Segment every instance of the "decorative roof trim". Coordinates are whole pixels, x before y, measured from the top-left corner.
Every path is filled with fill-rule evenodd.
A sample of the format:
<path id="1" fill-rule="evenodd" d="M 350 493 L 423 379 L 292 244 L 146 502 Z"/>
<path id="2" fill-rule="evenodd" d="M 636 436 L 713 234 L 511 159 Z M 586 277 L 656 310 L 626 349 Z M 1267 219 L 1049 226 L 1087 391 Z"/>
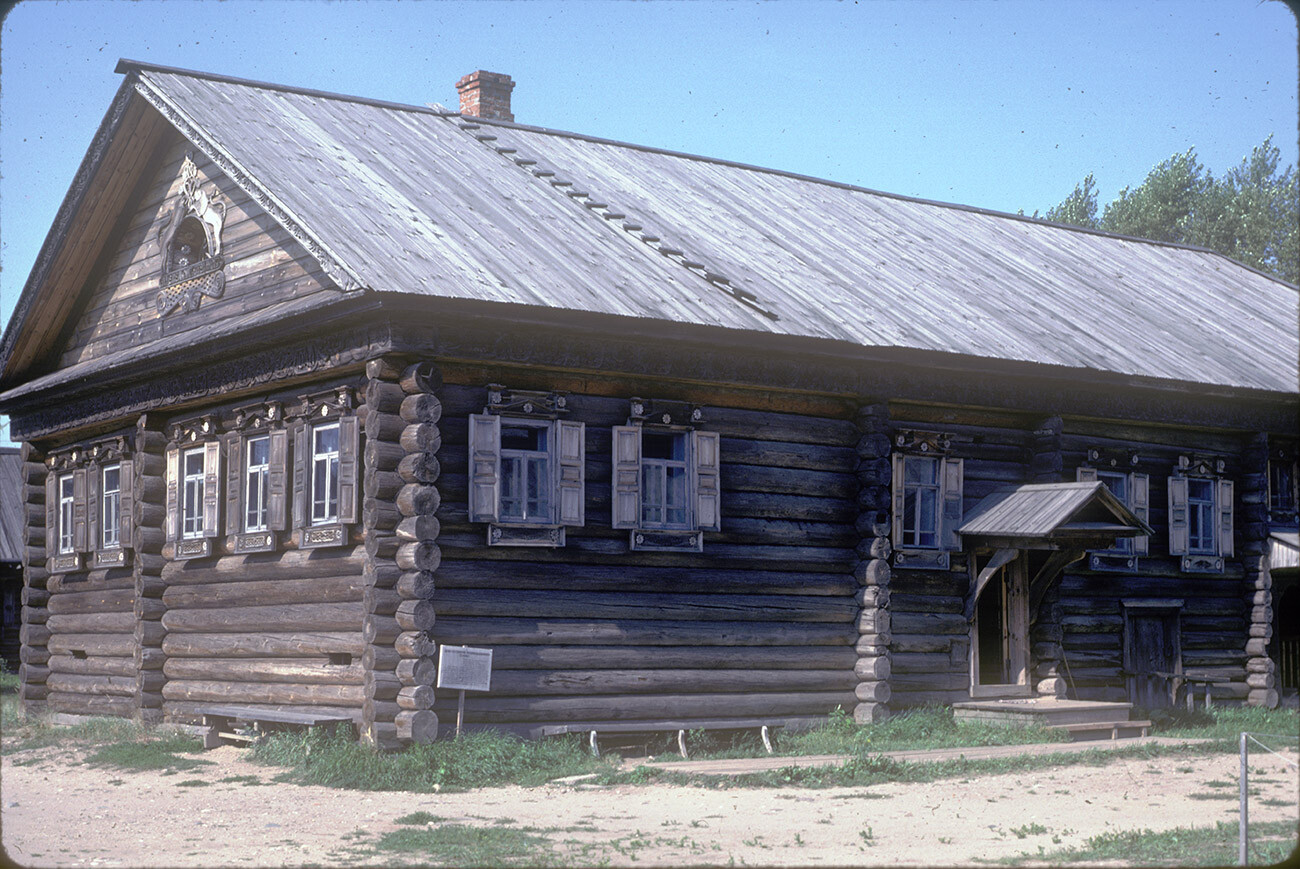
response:
<path id="1" fill-rule="evenodd" d="M 325 274 L 346 293 L 365 289 L 364 283 L 356 272 L 326 245 L 306 228 L 305 224 L 263 186 L 240 164 L 145 77 L 141 74 L 135 83 L 135 90 L 184 136 L 203 152 L 214 164 L 276 221 L 316 260 Z"/>

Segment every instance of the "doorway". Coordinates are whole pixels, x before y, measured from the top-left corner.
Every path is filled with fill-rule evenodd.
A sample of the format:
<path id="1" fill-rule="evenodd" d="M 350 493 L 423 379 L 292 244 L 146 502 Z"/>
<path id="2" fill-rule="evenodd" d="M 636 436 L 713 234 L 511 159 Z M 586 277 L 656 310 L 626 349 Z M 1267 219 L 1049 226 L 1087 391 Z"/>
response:
<path id="1" fill-rule="evenodd" d="M 1182 674 L 1180 623 L 1181 601 L 1124 601 L 1124 634 L 1123 663 L 1129 702 L 1148 709 L 1167 708 L 1174 704 L 1175 679 Z"/>
<path id="2" fill-rule="evenodd" d="M 988 580 L 976 600 L 971 630 L 971 697 L 1026 696 L 1029 692 L 1028 603 L 1026 558 L 1018 557 L 996 571 Z"/>

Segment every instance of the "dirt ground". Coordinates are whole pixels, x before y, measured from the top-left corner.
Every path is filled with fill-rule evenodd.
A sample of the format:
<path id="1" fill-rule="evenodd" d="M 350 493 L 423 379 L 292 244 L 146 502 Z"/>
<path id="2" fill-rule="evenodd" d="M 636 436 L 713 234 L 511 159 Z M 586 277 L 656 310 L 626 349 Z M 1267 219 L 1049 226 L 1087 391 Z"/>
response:
<path id="1" fill-rule="evenodd" d="M 1081 845 L 1091 835 L 1128 829 L 1204 826 L 1237 819 L 1237 759 L 1234 755 L 1150 760 L 1118 759 L 1103 768 L 1084 766 L 930 783 L 823 789 L 708 789 L 659 785 L 603 787 L 579 784 L 494 788 L 451 794 L 374 793 L 269 783 L 277 770 L 246 761 L 245 750 L 231 746 L 201 755 L 216 764 L 174 774 L 91 768 L 81 763 L 82 751 L 54 748 L 4 757 L 0 780 L 4 850 L 11 861 L 23 866 L 336 866 L 440 862 L 436 852 L 377 853 L 365 846 L 388 832 L 409 828 L 393 821 L 419 810 L 438 817 L 436 824 L 528 829 L 547 838 L 554 850 L 533 852 L 537 860 L 572 865 L 953 865 Z M 1275 756 L 1252 755 L 1251 821 L 1297 820 L 1298 775 Z"/>

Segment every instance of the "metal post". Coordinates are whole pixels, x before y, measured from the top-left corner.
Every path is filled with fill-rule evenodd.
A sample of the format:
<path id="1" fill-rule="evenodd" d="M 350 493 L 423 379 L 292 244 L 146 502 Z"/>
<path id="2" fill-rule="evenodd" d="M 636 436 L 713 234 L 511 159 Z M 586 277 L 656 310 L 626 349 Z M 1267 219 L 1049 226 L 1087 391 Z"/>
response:
<path id="1" fill-rule="evenodd" d="M 459 693 L 455 738 L 459 739 L 461 735 L 461 731 L 463 722 L 465 698 L 465 692 L 462 688 Z"/>
<path id="2" fill-rule="evenodd" d="M 1240 736 L 1240 744 L 1239 803 L 1239 866 L 1246 866 L 1248 862 L 1248 756 L 1247 733 L 1243 731 Z"/>

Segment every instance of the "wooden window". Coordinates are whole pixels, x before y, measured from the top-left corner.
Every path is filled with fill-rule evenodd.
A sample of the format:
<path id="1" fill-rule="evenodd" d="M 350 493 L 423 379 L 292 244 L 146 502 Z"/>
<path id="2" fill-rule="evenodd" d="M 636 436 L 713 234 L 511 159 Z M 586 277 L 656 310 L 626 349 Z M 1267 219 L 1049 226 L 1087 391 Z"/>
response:
<path id="1" fill-rule="evenodd" d="M 344 416 L 312 423 L 302 422 L 295 433 L 293 465 L 293 525 L 300 533 L 299 548 L 309 548 L 343 545 L 349 540 L 345 527 L 358 521 L 358 469 L 360 452 L 358 419 L 354 416 Z M 275 448 L 274 439 L 268 446 L 271 452 L 271 469 L 268 473 L 268 517 L 275 517 L 277 487 L 274 482 Z"/>
<path id="2" fill-rule="evenodd" d="M 1234 493 L 1233 481 L 1222 478 L 1195 476 L 1173 476 L 1168 479 L 1169 533 L 1169 550 L 1171 555 L 1182 556 L 1182 570 L 1197 572 L 1217 572 L 1223 569 L 1224 559 L 1233 555 L 1234 517 L 1233 499 Z"/>
<path id="3" fill-rule="evenodd" d="M 613 428 L 612 528 L 632 530 L 632 549 L 660 550 L 702 549 L 703 531 L 720 530 L 720 436 L 715 432 L 629 425 Z"/>
<path id="4" fill-rule="evenodd" d="M 1297 496 L 1297 466 L 1294 459 L 1276 458 L 1268 462 L 1268 498 L 1270 517 L 1272 521 L 1287 524 L 1295 524 L 1300 513 L 1300 501 Z"/>
<path id="5" fill-rule="evenodd" d="M 469 417 L 469 503 L 471 521 L 489 523 L 489 545 L 564 546 L 563 528 L 585 525 L 584 485 L 585 469 L 585 427 L 583 423 L 557 419 L 529 418 L 486 413 Z"/>
<path id="6" fill-rule="evenodd" d="M 61 555 L 75 552 L 75 539 L 74 535 L 76 498 L 74 476 L 71 472 L 58 477 L 58 551 Z"/>
<path id="7" fill-rule="evenodd" d="M 268 434 L 248 438 L 245 445 L 243 531 L 267 531 L 269 524 L 270 438 Z"/>
<path id="8" fill-rule="evenodd" d="M 204 518 L 205 484 L 204 449 L 198 448 L 184 451 L 181 456 L 182 470 L 181 539 L 196 539 L 204 537 Z"/>
<path id="9" fill-rule="evenodd" d="M 227 434 L 226 529 L 234 551 L 238 553 L 272 551 L 278 546 L 276 532 L 286 530 L 288 459 L 288 436 L 286 430 L 278 429 Z"/>
<path id="10" fill-rule="evenodd" d="M 100 526 L 99 541 L 99 549 L 116 549 L 121 546 L 122 469 L 120 464 L 112 464 L 101 468 L 100 478 L 99 513 L 98 517 Z"/>
<path id="11" fill-rule="evenodd" d="M 1082 466 L 1076 469 L 1076 478 L 1078 482 L 1099 481 L 1105 483 L 1110 492 L 1144 522 L 1149 520 L 1149 476 L 1143 473 L 1114 471 Z M 1102 558 L 1092 558 L 1091 567 L 1132 567 L 1130 556 L 1146 555 L 1149 551 L 1149 538 L 1145 535 L 1137 537 L 1117 539 L 1114 547 L 1093 553 Z"/>
<path id="12" fill-rule="evenodd" d="M 955 457 L 897 452 L 893 456 L 892 495 L 892 543 L 896 551 L 895 565 L 906 567 L 947 567 L 948 553 L 960 548 L 960 538 L 957 532 L 963 516 L 963 460 Z"/>
<path id="13" fill-rule="evenodd" d="M 220 441 L 212 439 L 195 446 L 170 445 L 166 452 L 166 511 L 167 535 L 173 544 L 173 558 L 184 559 L 212 555 L 211 540 L 221 533 L 221 468 L 222 446 Z"/>

